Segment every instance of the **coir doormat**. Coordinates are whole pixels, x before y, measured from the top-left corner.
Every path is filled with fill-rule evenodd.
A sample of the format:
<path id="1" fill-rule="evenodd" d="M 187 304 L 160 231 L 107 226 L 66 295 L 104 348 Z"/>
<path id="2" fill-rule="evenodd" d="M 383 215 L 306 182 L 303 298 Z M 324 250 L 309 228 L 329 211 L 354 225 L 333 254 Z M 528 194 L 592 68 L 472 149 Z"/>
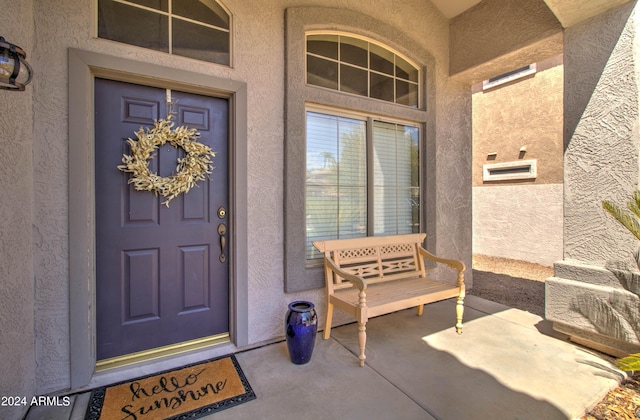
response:
<path id="1" fill-rule="evenodd" d="M 195 419 L 257 398 L 233 354 L 223 357 L 165 372 L 93 390 L 85 419 L 90 420 L 124 420 Z"/>

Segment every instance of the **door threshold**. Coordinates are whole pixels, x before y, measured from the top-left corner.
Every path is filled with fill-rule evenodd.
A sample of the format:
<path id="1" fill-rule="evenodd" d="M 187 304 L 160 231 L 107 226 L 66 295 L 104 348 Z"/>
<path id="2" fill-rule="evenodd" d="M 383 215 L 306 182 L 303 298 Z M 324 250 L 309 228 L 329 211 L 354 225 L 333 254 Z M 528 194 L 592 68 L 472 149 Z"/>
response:
<path id="1" fill-rule="evenodd" d="M 151 360 L 163 357 L 170 356 L 211 346 L 230 342 L 230 337 L 229 333 L 225 333 L 207 337 L 174 344 L 115 357 L 96 361 L 96 372 L 101 372 L 137 363 Z"/>

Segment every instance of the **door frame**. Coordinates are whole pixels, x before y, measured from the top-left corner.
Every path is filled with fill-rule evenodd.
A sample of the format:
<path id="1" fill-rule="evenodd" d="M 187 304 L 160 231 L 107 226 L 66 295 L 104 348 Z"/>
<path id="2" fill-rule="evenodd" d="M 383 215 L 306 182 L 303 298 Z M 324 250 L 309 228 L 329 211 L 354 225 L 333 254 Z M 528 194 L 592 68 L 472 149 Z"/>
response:
<path id="1" fill-rule="evenodd" d="M 229 264 L 230 288 L 230 337 L 236 347 L 248 346 L 248 236 L 246 224 L 247 216 L 247 90 L 246 83 L 170 67 L 137 61 L 100 53 L 71 48 L 68 50 L 69 92 L 69 272 L 70 381 L 71 390 L 88 385 L 93 377 L 96 365 L 96 321 L 95 304 L 96 300 L 95 247 L 95 190 L 94 145 L 94 79 L 97 77 L 229 99 L 229 188 L 230 226 L 233 237 Z"/>

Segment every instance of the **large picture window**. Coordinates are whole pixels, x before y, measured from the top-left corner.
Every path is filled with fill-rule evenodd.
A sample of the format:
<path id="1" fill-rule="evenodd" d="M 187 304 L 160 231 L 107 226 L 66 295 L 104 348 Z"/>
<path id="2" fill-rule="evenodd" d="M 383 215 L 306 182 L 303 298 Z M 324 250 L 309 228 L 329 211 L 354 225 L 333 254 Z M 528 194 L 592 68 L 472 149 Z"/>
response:
<path id="1" fill-rule="evenodd" d="M 420 232 L 419 143 L 419 127 L 380 120 L 370 117 L 356 118 L 311 111 L 307 111 L 306 118 L 307 133 L 306 174 L 306 258 L 312 260 L 321 257 L 312 245 L 313 240 L 411 233 Z"/>
<path id="2" fill-rule="evenodd" d="M 98 37 L 191 58 L 230 66 L 231 41 L 230 36 L 231 20 L 228 12 L 214 0 L 204 2 L 196 0 L 98 0 Z"/>

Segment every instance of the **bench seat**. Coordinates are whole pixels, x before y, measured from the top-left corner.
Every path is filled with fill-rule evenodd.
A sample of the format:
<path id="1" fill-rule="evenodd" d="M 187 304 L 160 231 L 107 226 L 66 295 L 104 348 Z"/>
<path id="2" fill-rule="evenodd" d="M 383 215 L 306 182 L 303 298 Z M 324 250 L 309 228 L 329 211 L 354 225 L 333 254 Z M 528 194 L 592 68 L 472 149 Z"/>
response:
<path id="1" fill-rule="evenodd" d="M 459 287 L 435 280 L 422 278 L 414 278 L 374 284 L 367 287 L 366 294 L 367 314 L 369 318 L 434 302 L 459 296 Z M 350 288 L 335 291 L 330 298 L 334 305 L 355 316 L 359 298 L 359 289 Z"/>

